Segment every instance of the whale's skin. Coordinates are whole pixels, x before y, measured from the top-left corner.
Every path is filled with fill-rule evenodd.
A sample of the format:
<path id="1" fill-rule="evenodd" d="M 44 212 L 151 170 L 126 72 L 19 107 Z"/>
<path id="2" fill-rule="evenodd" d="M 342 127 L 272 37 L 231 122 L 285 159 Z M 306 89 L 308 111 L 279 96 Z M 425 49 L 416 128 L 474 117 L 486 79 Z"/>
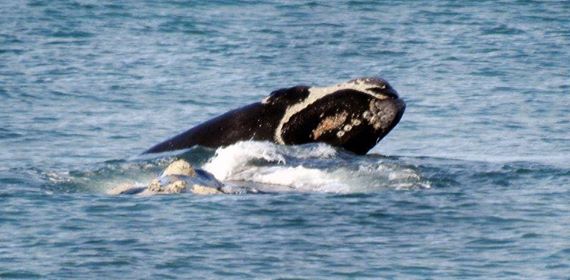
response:
<path id="1" fill-rule="evenodd" d="M 357 154 L 365 154 L 371 149 L 397 125 L 405 110 L 406 104 L 388 82 L 379 77 L 353 79 L 347 82 L 327 87 L 296 86 L 277 90 L 261 101 L 232 110 L 200 124 L 148 149 L 145 153 L 157 153 L 189 148 L 197 145 L 213 148 L 221 147 L 248 140 L 271 141 L 280 144 L 291 145 L 320 142 L 343 148 Z"/>

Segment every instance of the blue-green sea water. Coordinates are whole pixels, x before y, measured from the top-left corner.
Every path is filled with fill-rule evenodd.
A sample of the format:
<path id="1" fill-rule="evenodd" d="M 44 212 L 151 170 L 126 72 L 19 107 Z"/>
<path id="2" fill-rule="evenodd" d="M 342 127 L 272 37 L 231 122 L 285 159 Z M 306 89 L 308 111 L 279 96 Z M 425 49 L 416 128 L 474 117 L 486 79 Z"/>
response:
<path id="1" fill-rule="evenodd" d="M 2 0 L 0 10 L 0 278 L 85 279 L 358 279 L 362 278 L 427 279 L 568 279 L 570 272 L 570 1 L 178 1 Z M 218 114 L 261 99 L 273 90 L 300 84 L 324 86 L 363 76 L 380 76 L 388 80 L 408 104 L 402 122 L 366 156 L 356 156 L 323 144 L 284 147 L 262 142 L 244 142 L 216 150 L 197 148 L 167 155 L 139 156 L 145 149 Z M 224 180 L 252 186 L 262 184 L 288 190 L 269 194 L 118 196 L 106 194 L 110 187 L 128 179 L 142 182 L 154 177 L 174 158 L 184 158 Z"/>

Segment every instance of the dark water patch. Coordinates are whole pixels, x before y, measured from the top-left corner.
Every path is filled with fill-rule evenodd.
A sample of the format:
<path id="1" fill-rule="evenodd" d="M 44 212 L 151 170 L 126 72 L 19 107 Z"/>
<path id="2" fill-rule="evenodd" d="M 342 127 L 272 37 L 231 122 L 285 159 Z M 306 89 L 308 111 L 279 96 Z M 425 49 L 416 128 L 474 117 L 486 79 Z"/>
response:
<path id="1" fill-rule="evenodd" d="M 0 50 L 0 55 L 9 55 L 11 54 L 16 55 L 20 55 L 26 52 L 26 50 L 22 49 L 7 48 L 3 48 L 1 49 Z"/>
<path id="2" fill-rule="evenodd" d="M 331 198 L 342 199 L 346 201 L 351 201 L 354 203 L 358 203 L 362 199 L 369 198 L 373 196 L 373 194 L 365 193 L 347 193 L 345 194 L 330 194 Z"/>
<path id="3" fill-rule="evenodd" d="M 92 37 L 95 35 L 93 33 L 85 31 L 68 31 L 61 30 L 53 32 L 49 35 L 56 38 L 87 38 Z"/>
<path id="4" fill-rule="evenodd" d="M 254 29 L 253 31 L 261 34 L 276 35 L 284 34 L 283 33 L 283 31 L 276 27 L 275 28 L 263 27 L 257 27 L 260 29 Z"/>
<path id="5" fill-rule="evenodd" d="M 67 47 L 71 46 L 76 47 L 84 45 L 88 45 L 90 43 L 89 40 L 81 39 L 85 37 L 81 36 L 77 37 L 73 36 L 63 36 L 64 39 L 55 39 L 47 40 L 44 44 L 47 46 L 63 47 Z M 57 37 L 59 36 L 55 36 L 53 37 Z"/>
<path id="6" fill-rule="evenodd" d="M 39 274 L 32 271 L 22 270 L 7 270 L 9 271 L 4 271 L 0 272 L 0 277 L 4 279 L 40 279 L 44 277 L 42 274 Z"/>
<path id="7" fill-rule="evenodd" d="M 388 50 L 384 49 L 384 50 L 379 49 L 377 50 L 369 53 L 369 55 L 371 55 L 384 56 L 392 58 L 393 57 L 403 57 L 407 55 L 408 53 L 404 51 Z M 354 53 L 358 54 L 360 53 L 356 52 Z"/>
<path id="8" fill-rule="evenodd" d="M 46 123 L 58 121 L 58 118 L 54 117 L 40 116 L 33 118 L 33 121 L 39 123 Z"/>
<path id="9" fill-rule="evenodd" d="M 0 128 L 0 139 L 11 139 L 18 138 L 23 136 L 23 134 L 15 132 L 12 131 L 4 128 Z"/>
<path id="10" fill-rule="evenodd" d="M 531 239 L 540 238 L 541 236 L 541 234 L 535 233 L 526 233 L 522 235 L 521 238 L 526 239 Z"/>
<path id="11" fill-rule="evenodd" d="M 7 45 L 10 44 L 20 44 L 26 42 L 19 36 L 21 36 L 20 34 L 16 34 L 0 33 L 0 39 L 2 43 Z"/>
<path id="12" fill-rule="evenodd" d="M 191 35 L 210 35 L 215 34 L 215 31 L 201 23 L 197 22 L 191 18 L 184 18 L 181 17 L 177 18 L 171 18 L 162 23 L 158 27 L 158 32 L 166 32 L 168 33 L 173 32 L 178 33 L 178 32 Z"/>
<path id="13" fill-rule="evenodd" d="M 0 179 L 0 183 L 1 183 L 5 185 L 21 185 L 27 182 L 26 181 L 26 180 L 22 178 L 8 177 L 4 177 L 4 176 Z M 10 176 L 15 176 L 13 175 L 12 175 Z"/>
<path id="14" fill-rule="evenodd" d="M 501 25 L 499 26 L 491 27 L 487 27 L 482 29 L 482 34 L 485 35 L 518 35 L 527 33 L 524 30 L 508 26 L 509 25 Z"/>
<path id="15" fill-rule="evenodd" d="M 74 1 L 70 3 L 69 2 L 68 7 L 72 9 L 85 10 L 94 10 L 98 8 L 99 6 L 95 4 L 91 3 L 83 3 L 75 1 Z"/>
<path id="16" fill-rule="evenodd" d="M 42 7 L 47 6 L 48 2 L 49 1 L 41 0 L 32 0 L 27 2 L 27 5 L 31 7 Z"/>

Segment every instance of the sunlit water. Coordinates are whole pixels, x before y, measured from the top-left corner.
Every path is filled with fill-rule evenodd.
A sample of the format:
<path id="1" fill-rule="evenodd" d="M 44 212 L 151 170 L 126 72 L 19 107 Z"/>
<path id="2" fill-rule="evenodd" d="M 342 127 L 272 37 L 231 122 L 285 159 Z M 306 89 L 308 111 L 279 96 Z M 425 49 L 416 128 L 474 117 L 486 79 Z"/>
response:
<path id="1" fill-rule="evenodd" d="M 494 278 L 561 279 L 570 274 L 570 1 L 366 1 L 288 2 L 226 1 L 191 2 L 179 1 L 0 1 L 0 278 L 192 279 L 207 278 L 430 278 L 441 279 Z M 360 76 L 378 75 L 387 79 L 407 102 L 407 110 L 397 128 L 366 156 L 356 156 L 323 144 L 284 147 L 264 142 L 243 142 L 217 150 L 195 148 L 165 155 L 139 156 L 147 148 L 210 117 L 261 99 L 274 89 L 301 84 L 325 86 Z M 186 194 L 159 196 L 111 196 L 105 192 L 124 181 L 147 182 L 178 157 L 208 171 L 227 184 L 274 189 L 268 194 L 201 196 Z"/>

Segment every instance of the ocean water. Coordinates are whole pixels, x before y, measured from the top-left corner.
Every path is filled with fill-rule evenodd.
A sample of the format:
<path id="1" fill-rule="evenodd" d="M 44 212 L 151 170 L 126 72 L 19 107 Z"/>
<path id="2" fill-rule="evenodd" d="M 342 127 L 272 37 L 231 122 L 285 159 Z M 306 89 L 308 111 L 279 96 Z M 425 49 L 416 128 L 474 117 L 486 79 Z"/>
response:
<path id="1" fill-rule="evenodd" d="M 0 0 L 0 278 L 84 279 L 329 279 L 333 278 L 460 279 L 568 279 L 570 269 L 570 2 L 566 1 L 156 1 L 78 1 Z M 139 156 L 143 150 L 209 118 L 260 99 L 273 90 L 298 84 L 325 86 L 361 76 L 380 76 L 388 80 L 408 104 L 402 122 L 366 156 L 356 156 L 323 144 L 280 146 L 264 142 L 243 142 L 216 150 L 197 148 L 163 155 Z M 105 192 L 122 181 L 149 181 L 175 158 L 184 158 L 222 180 L 249 186 L 275 186 L 276 193 L 262 194 L 198 196 L 189 194 L 146 196 L 111 196 Z"/>

